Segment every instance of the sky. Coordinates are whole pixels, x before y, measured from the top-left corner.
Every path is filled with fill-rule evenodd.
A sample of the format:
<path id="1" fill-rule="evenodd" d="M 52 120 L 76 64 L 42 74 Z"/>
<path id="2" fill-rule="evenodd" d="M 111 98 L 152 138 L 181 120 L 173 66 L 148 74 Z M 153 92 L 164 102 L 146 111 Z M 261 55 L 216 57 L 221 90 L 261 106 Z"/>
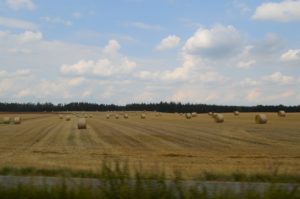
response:
<path id="1" fill-rule="evenodd" d="M 210 0 L 53 0 L 49 1 L 27 0 L 0 0 L 0 102 L 41 102 L 64 103 L 82 101 L 87 102 L 125 104 L 129 103 L 170 101 L 227 105 L 246 105 L 269 104 L 299 105 L 300 97 L 300 0 Z"/>

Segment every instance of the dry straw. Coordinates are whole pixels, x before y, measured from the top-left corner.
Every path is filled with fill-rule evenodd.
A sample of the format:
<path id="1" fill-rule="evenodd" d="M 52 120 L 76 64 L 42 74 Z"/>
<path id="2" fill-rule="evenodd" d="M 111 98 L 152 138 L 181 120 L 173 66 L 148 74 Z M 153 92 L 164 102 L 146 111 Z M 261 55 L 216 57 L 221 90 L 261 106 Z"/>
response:
<path id="1" fill-rule="evenodd" d="M 281 111 L 277 111 L 279 112 L 277 113 L 279 117 L 286 117 L 286 112 L 282 110 L 279 110 Z"/>
<path id="2" fill-rule="evenodd" d="M 86 129 L 87 128 L 86 119 L 84 118 L 79 118 L 78 121 L 77 125 L 78 129 Z"/>
<path id="3" fill-rule="evenodd" d="M 129 116 L 127 116 L 129 115 L 125 113 L 124 115 L 124 119 L 128 119 Z"/>
<path id="4" fill-rule="evenodd" d="M 108 113 L 106 116 L 106 119 L 109 119 L 110 117 L 110 115 Z"/>
<path id="5" fill-rule="evenodd" d="M 234 115 L 237 116 L 239 116 L 240 112 L 239 114 L 239 111 L 234 111 Z"/>
<path id="6" fill-rule="evenodd" d="M 258 124 L 266 124 L 268 120 L 266 115 L 264 114 L 257 114 L 255 117 L 255 122 Z"/>
<path id="7" fill-rule="evenodd" d="M 214 114 L 212 112 L 208 112 L 208 115 L 211 116 Z"/>
<path id="8" fill-rule="evenodd" d="M 187 113 L 185 114 L 186 118 L 187 119 L 191 119 L 192 115 L 191 113 Z"/>
<path id="9" fill-rule="evenodd" d="M 59 119 L 63 119 L 63 115 L 60 114 L 59 117 Z"/>
<path id="10" fill-rule="evenodd" d="M 14 117 L 14 124 L 21 124 L 21 117 L 17 116 L 19 117 Z"/>
<path id="11" fill-rule="evenodd" d="M 197 117 L 197 113 L 196 112 L 192 112 L 192 117 Z"/>
<path id="12" fill-rule="evenodd" d="M 218 123 L 223 123 L 224 122 L 224 118 L 223 114 L 216 114 L 214 117 L 215 122 Z"/>
<path id="13" fill-rule="evenodd" d="M 11 120 L 10 122 L 10 117 L 3 117 L 3 123 L 6 124 L 10 124 Z"/>
<path id="14" fill-rule="evenodd" d="M 68 114 L 65 118 L 66 121 L 70 121 L 71 119 L 69 115 Z"/>
<path id="15" fill-rule="evenodd" d="M 117 114 L 115 114 L 115 119 L 119 119 L 119 115 Z"/>
<path id="16" fill-rule="evenodd" d="M 142 113 L 144 114 L 141 114 L 141 119 L 146 119 L 146 114 Z"/>

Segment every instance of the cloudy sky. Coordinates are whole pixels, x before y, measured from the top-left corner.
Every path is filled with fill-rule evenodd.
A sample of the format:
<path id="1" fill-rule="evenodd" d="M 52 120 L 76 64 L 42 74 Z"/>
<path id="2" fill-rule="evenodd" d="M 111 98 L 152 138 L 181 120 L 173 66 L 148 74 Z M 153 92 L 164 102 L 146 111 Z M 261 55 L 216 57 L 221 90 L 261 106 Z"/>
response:
<path id="1" fill-rule="evenodd" d="M 48 1 L 27 0 L 0 0 L 0 102 L 43 102 L 64 103 L 74 101 L 123 104 L 135 102 L 152 102 L 167 101 L 218 104 L 246 105 L 267 104 L 276 104 L 297 105 L 300 101 L 300 0 L 216 0 L 212 1 L 186 0 L 55 0 Z"/>

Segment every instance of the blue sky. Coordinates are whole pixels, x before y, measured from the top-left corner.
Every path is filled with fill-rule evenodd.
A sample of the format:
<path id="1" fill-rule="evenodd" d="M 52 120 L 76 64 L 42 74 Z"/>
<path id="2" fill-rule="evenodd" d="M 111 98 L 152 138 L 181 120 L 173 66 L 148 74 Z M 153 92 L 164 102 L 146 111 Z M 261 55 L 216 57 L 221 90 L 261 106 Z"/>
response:
<path id="1" fill-rule="evenodd" d="M 151 102 L 168 101 L 219 104 L 252 105 L 261 104 L 283 104 L 292 105 L 299 104 L 300 96 L 300 0 L 263 1 L 253 0 L 200 1 L 196 0 L 155 0 L 151 1 L 141 0 L 85 0 L 42 1 L 32 0 L 0 0 L 0 101 L 33 102 L 52 102 L 57 103 L 75 101 L 124 104 L 135 102 Z"/>

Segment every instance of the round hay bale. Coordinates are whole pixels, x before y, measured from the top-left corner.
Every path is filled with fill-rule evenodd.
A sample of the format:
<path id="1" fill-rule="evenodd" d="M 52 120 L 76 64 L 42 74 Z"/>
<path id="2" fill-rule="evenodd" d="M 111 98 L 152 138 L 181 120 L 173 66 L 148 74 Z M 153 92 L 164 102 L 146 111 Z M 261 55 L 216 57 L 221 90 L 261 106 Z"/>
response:
<path id="1" fill-rule="evenodd" d="M 234 111 L 234 115 L 237 116 L 239 116 L 240 112 L 239 114 L 239 111 Z"/>
<path id="2" fill-rule="evenodd" d="M 19 117 L 14 117 L 14 124 L 21 124 L 21 117 L 17 116 Z"/>
<path id="3" fill-rule="evenodd" d="M 223 114 L 216 114 L 214 117 L 215 122 L 218 123 L 223 123 L 224 122 L 224 118 Z"/>
<path id="4" fill-rule="evenodd" d="M 191 119 L 192 115 L 191 113 L 187 113 L 185 114 L 186 118 L 187 119 Z"/>
<path id="5" fill-rule="evenodd" d="M 6 124 L 10 124 L 11 120 L 10 117 L 3 117 L 3 123 Z"/>
<path id="6" fill-rule="evenodd" d="M 208 115 L 211 116 L 214 114 L 212 112 L 208 112 Z"/>
<path id="7" fill-rule="evenodd" d="M 144 114 L 141 114 L 141 119 L 146 119 L 146 114 L 142 113 Z"/>
<path id="8" fill-rule="evenodd" d="M 59 116 L 59 119 L 63 119 L 63 115 L 61 113 Z"/>
<path id="9" fill-rule="evenodd" d="M 282 110 L 279 110 L 281 111 L 277 111 L 279 112 L 277 113 L 279 117 L 286 117 L 286 112 Z"/>
<path id="10" fill-rule="evenodd" d="M 68 114 L 65 118 L 66 121 L 70 121 L 71 119 L 71 118 Z"/>
<path id="11" fill-rule="evenodd" d="M 266 124 L 268 120 L 266 114 L 257 114 L 255 117 L 255 122 L 258 124 Z"/>
<path id="12" fill-rule="evenodd" d="M 79 118 L 78 121 L 77 125 L 78 129 L 86 129 L 87 128 L 86 119 L 84 118 Z"/>
<path id="13" fill-rule="evenodd" d="M 119 119 L 119 115 L 117 114 L 115 114 L 115 119 Z"/>
<path id="14" fill-rule="evenodd" d="M 192 112 L 192 117 L 197 117 L 197 113 L 196 112 Z"/>
<path id="15" fill-rule="evenodd" d="M 109 119 L 110 117 L 110 115 L 108 113 L 106 116 L 106 119 Z"/>
<path id="16" fill-rule="evenodd" d="M 92 118 L 94 116 L 91 114 L 90 113 L 89 118 Z"/>
<path id="17" fill-rule="evenodd" d="M 124 114 L 123 118 L 124 116 L 124 119 L 128 119 L 129 115 L 128 117 L 128 114 Z"/>
<path id="18" fill-rule="evenodd" d="M 217 115 L 217 113 L 212 113 L 212 115 L 211 115 L 214 119 Z"/>

